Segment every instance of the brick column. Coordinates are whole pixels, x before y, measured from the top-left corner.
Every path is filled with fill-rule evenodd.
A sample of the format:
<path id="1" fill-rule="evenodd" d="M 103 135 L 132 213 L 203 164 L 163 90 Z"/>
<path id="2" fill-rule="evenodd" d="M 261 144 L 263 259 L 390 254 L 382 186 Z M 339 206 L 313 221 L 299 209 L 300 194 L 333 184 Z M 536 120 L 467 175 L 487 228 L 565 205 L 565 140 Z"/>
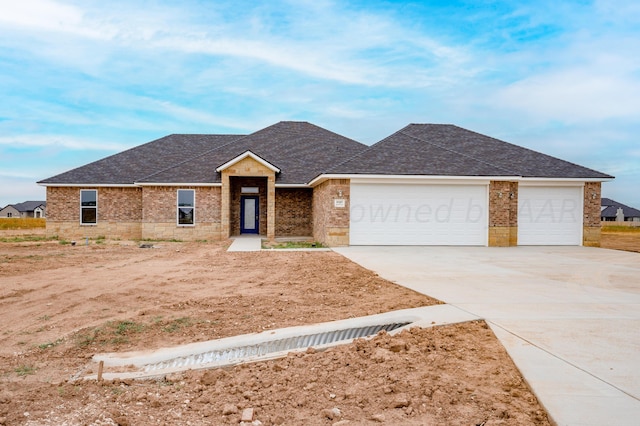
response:
<path id="1" fill-rule="evenodd" d="M 221 177 L 222 182 L 221 193 L 221 231 L 220 231 L 222 240 L 230 237 L 230 182 L 229 175 L 228 171 L 224 170 L 223 169 Z"/>
<path id="2" fill-rule="evenodd" d="M 313 190 L 313 201 L 312 205 L 313 217 L 313 235 L 316 240 L 328 246 L 349 246 L 350 206 L 350 180 L 346 179 L 332 179 L 324 182 L 317 186 Z M 344 200 L 344 207 L 336 207 L 335 200 L 338 198 Z"/>
<path id="3" fill-rule="evenodd" d="M 504 181 L 491 181 L 489 187 L 489 246 L 513 246 L 517 245 L 517 183 Z"/>
<path id="4" fill-rule="evenodd" d="M 267 179 L 267 238 L 271 240 L 275 238 L 275 204 L 276 200 L 275 193 L 275 175 L 271 174 Z"/>
<path id="5" fill-rule="evenodd" d="M 601 235 L 601 223 L 600 219 L 601 205 L 601 182 L 587 182 L 584 187 L 583 224 L 583 246 L 600 247 Z"/>

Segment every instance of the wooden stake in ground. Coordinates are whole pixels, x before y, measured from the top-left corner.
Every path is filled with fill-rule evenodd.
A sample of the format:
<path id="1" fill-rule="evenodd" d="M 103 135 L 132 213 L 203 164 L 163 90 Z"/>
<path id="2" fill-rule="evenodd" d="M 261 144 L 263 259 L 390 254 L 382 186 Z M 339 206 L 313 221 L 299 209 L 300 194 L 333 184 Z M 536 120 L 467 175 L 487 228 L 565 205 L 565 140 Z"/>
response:
<path id="1" fill-rule="evenodd" d="M 104 361 L 102 359 L 99 363 L 97 377 L 97 381 L 100 382 L 102 381 L 102 377 L 104 365 Z"/>

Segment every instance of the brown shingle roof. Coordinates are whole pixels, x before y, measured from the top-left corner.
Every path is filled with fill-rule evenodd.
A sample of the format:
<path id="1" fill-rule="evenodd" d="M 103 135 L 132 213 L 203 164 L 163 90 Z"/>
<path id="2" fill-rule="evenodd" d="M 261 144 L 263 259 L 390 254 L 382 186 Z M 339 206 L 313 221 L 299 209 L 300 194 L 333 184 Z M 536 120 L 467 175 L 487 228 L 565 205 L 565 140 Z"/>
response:
<path id="1" fill-rule="evenodd" d="M 340 174 L 430 175 L 447 176 L 512 176 L 554 178 L 589 178 L 608 179 L 612 176 L 452 125 L 426 124 L 411 124 L 370 147 L 307 122 L 286 121 L 278 123 L 248 135 L 170 135 L 44 180 L 38 183 L 53 185 L 57 184 L 110 185 L 144 183 L 219 183 L 222 177 L 215 169 L 247 151 L 252 152 L 281 170 L 276 177 L 277 184 L 307 184 L 319 175 L 327 173 Z"/>
<path id="2" fill-rule="evenodd" d="M 289 122 L 278 123 L 207 152 L 138 181 L 142 183 L 216 183 L 221 181 L 221 175 L 215 169 L 245 152 L 250 151 L 282 170 L 276 177 L 276 184 L 306 184 L 314 177 L 346 158 L 349 158 L 366 149 L 366 145 L 306 122 Z"/>
<path id="3" fill-rule="evenodd" d="M 605 208 L 601 212 L 601 217 L 605 217 L 614 218 L 617 216 L 617 212 L 618 208 L 622 208 L 625 218 L 632 217 L 640 217 L 640 210 L 628 206 L 608 198 L 601 198 L 601 206 Z"/>
<path id="4" fill-rule="evenodd" d="M 431 124 L 411 124 L 370 147 L 368 150 L 333 168 L 328 172 L 344 174 L 435 175 L 444 176 L 509 176 L 555 178 L 613 178 L 606 174 L 471 131 L 453 125 Z"/>
<path id="5" fill-rule="evenodd" d="M 189 159 L 238 139 L 243 135 L 197 135 L 173 134 L 130 149 L 38 182 L 46 184 L 130 184 Z"/>

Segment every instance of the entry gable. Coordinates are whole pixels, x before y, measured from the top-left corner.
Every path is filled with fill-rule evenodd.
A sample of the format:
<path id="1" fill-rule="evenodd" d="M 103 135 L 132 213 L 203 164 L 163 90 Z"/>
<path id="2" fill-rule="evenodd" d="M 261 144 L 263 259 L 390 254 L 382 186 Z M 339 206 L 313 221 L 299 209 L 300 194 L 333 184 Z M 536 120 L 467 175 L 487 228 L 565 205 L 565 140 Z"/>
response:
<path id="1" fill-rule="evenodd" d="M 243 154 L 239 155 L 227 162 L 216 168 L 216 172 L 221 172 L 245 159 L 249 158 L 267 168 L 275 173 L 280 173 L 280 169 L 262 158 L 255 154 L 249 150 L 246 150 Z"/>

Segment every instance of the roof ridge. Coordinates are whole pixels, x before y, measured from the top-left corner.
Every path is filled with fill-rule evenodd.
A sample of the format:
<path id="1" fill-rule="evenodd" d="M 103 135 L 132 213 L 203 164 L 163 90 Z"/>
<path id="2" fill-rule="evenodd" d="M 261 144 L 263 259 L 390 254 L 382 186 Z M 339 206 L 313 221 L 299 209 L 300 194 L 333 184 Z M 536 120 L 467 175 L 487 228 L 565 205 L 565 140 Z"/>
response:
<path id="1" fill-rule="evenodd" d="M 247 137 L 249 135 L 236 135 L 239 137 L 237 139 L 233 139 L 223 144 L 208 150 L 190 158 L 174 164 L 163 169 L 154 172 L 146 176 L 136 179 L 136 181 L 143 181 L 155 175 L 162 173 L 178 166 L 194 160 L 226 146 L 239 140 Z M 237 136 L 232 134 L 227 135 L 225 134 L 200 134 L 203 136 Z"/>
<path id="2" fill-rule="evenodd" d="M 404 134 L 403 135 L 423 142 L 428 143 L 441 149 L 469 158 L 473 160 L 505 171 L 513 174 L 513 176 L 521 176 L 512 170 L 506 168 L 492 163 L 484 160 L 479 159 L 470 155 L 463 153 L 430 141 L 428 141 L 419 137 L 408 134 L 403 130 L 410 126 L 416 124 L 410 124 L 396 133 Z M 437 125 L 440 126 L 451 126 L 461 128 L 457 126 L 453 125 Z M 466 128 L 462 130 L 467 130 Z"/>
<path id="3" fill-rule="evenodd" d="M 360 152 L 355 154 L 341 162 L 337 163 L 333 165 L 329 168 L 324 171 L 319 173 L 311 179 L 311 181 L 319 176 L 330 172 L 334 169 L 350 161 L 367 152 L 373 148 L 377 144 L 390 137 L 388 136 L 382 140 L 371 145 L 367 145 L 353 139 L 351 139 L 367 147 Z"/>
<path id="4" fill-rule="evenodd" d="M 171 169 L 178 166 L 194 160 L 222 148 L 246 138 L 254 134 L 270 128 L 284 122 L 285 121 L 280 121 L 280 122 L 270 125 L 264 128 L 245 135 L 238 135 L 239 138 L 233 139 L 228 142 L 213 148 L 193 157 L 182 161 L 173 165 L 157 171 L 141 178 L 137 181 L 142 181 L 150 178 L 155 175 L 162 173 Z M 228 136 L 226 135 L 222 135 L 214 134 L 210 135 L 204 134 L 203 135 L 208 136 Z M 227 135 L 230 136 L 234 135 Z"/>

